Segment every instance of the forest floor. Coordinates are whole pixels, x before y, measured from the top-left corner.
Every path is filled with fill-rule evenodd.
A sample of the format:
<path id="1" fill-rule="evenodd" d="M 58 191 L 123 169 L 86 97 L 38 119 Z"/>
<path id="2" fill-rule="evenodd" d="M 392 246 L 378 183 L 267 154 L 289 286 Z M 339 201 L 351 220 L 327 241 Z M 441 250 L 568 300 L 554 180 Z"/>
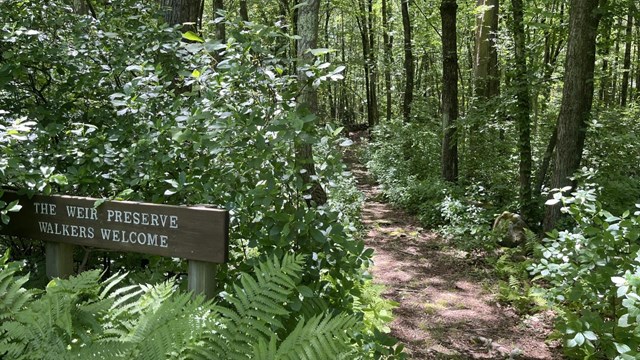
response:
<path id="1" fill-rule="evenodd" d="M 545 339 L 551 330 L 550 313 L 543 313 L 531 316 L 520 316 L 508 306 L 500 304 L 496 299 L 497 289 L 497 280 L 486 265 L 477 264 L 466 258 L 465 254 L 450 247 L 445 239 L 433 231 L 421 228 L 417 219 L 385 202 L 378 186 L 366 171 L 366 167 L 356 162 L 349 161 L 359 189 L 366 197 L 362 216 L 366 231 L 366 245 L 375 249 L 373 273 L 375 282 L 385 286 L 384 297 L 400 303 L 394 311 L 394 320 L 390 325 L 392 335 L 405 345 L 405 351 L 411 359 L 560 359 L 558 349 L 546 343 Z"/>

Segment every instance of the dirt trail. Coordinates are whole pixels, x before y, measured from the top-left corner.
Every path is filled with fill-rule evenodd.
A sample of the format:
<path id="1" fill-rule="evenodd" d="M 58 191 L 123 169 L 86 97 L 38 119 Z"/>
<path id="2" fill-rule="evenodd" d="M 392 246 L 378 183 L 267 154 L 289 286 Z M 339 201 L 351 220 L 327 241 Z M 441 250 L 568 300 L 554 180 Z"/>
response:
<path id="1" fill-rule="evenodd" d="M 557 350 L 549 348 L 544 340 L 549 331 L 548 320 L 537 317 L 520 318 L 512 310 L 497 303 L 494 295 L 497 291 L 495 282 L 483 268 L 474 265 L 459 252 L 448 247 L 443 239 L 435 233 L 419 227 L 417 220 L 381 201 L 379 189 L 371 179 L 362 165 L 352 163 L 352 170 L 357 180 L 359 189 L 367 196 L 362 218 L 368 232 L 365 240 L 367 245 L 375 249 L 373 274 L 375 281 L 386 286 L 385 296 L 401 304 L 394 312 L 395 319 L 391 325 L 392 335 L 403 343 L 410 359 L 557 359 Z"/>

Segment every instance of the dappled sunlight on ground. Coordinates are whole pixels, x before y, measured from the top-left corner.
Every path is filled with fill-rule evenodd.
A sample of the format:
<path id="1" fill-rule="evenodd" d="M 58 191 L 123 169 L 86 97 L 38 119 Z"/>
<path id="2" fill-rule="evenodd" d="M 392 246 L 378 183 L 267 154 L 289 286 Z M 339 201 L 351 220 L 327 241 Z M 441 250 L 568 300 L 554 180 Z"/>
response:
<path id="1" fill-rule="evenodd" d="M 444 240 L 435 233 L 421 228 L 415 219 L 381 201 L 380 192 L 360 164 L 353 164 L 352 170 L 358 181 L 358 186 L 367 198 L 363 214 L 363 221 L 367 230 L 366 245 L 375 249 L 373 274 L 376 282 L 386 285 L 384 296 L 401 304 L 394 312 L 396 318 L 391 325 L 393 335 L 404 343 L 411 359 L 556 359 L 555 350 L 549 349 L 544 340 L 549 331 L 546 321 L 528 319 L 524 321 L 511 310 L 498 304 L 494 295 L 496 288 L 495 279 L 487 279 L 487 272 L 468 261 L 461 252 L 449 248 Z"/>

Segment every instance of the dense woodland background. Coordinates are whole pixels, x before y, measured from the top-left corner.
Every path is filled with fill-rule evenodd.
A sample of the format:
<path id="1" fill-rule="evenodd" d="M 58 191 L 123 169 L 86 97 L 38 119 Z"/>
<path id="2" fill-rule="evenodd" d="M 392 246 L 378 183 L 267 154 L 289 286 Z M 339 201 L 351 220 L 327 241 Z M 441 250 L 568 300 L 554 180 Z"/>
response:
<path id="1" fill-rule="evenodd" d="M 633 359 L 640 356 L 639 240 L 640 150 L 638 143 L 640 108 L 640 12 L 634 0 L 477 0 L 338 0 L 280 1 L 164 0 L 160 2 L 69 0 L 48 1 L 8 0 L 0 1 L 0 183 L 27 193 L 65 194 L 173 204 L 214 204 L 231 210 L 231 261 L 218 272 L 221 293 L 214 304 L 175 290 L 184 289 L 185 261 L 79 248 L 76 253 L 77 278 L 48 282 L 43 273 L 43 244 L 5 236 L 0 245 L 6 252 L 0 277 L 0 356 L 15 358 L 69 357 L 184 358 L 337 358 L 402 357 L 402 348 L 386 335 L 392 303 L 382 299 L 368 272 L 372 254 L 363 241 L 359 217 L 362 199 L 342 158 L 350 133 L 367 130 L 368 141 L 351 152 L 378 180 L 388 201 L 415 214 L 426 227 L 438 231 L 454 245 L 494 267 L 502 278 L 500 298 L 527 314 L 549 306 L 557 313 L 555 336 L 564 340 L 567 357 Z M 21 205 L 1 203 L 3 223 Z M 493 222 L 501 213 L 511 227 L 492 229 Z"/>

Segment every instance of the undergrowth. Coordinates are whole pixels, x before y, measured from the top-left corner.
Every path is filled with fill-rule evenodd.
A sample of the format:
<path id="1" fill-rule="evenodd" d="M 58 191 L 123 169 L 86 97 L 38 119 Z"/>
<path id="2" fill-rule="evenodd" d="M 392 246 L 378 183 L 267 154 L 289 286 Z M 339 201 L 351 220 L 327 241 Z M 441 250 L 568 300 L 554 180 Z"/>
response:
<path id="1" fill-rule="evenodd" d="M 439 180 L 439 165 L 433 162 L 439 158 L 438 138 L 421 124 L 406 124 L 396 121 L 376 127 L 368 156 L 369 169 L 380 183 L 389 202 L 417 215 L 425 227 L 438 229 L 456 247 L 492 266 L 498 282 L 498 300 L 509 304 L 522 314 L 551 309 L 555 314 L 555 330 L 550 337 L 563 340 L 565 356 L 577 359 L 640 359 L 640 211 L 627 210 L 638 197 L 637 162 L 627 161 L 637 156 L 637 147 L 627 146 L 635 135 L 633 131 L 621 133 L 618 124 L 611 128 L 594 121 L 590 142 L 587 147 L 585 163 L 606 170 L 599 172 L 583 169 L 575 181 L 583 187 L 576 189 L 556 189 L 548 205 L 561 203 L 564 216 L 559 222 L 559 227 L 541 241 L 534 233 L 527 232 L 526 241 L 515 248 L 500 248 L 500 235 L 492 231 L 491 224 L 498 214 L 518 208 L 514 189 L 506 177 L 510 172 L 503 172 L 490 179 L 479 181 L 477 177 L 462 177 L 458 185 L 444 184 Z M 623 114 L 615 110 L 598 114 L 599 118 L 619 116 L 625 124 L 637 118 L 638 109 L 632 107 Z M 611 161 L 610 147 L 620 155 Z M 597 182 L 601 187 L 585 185 L 588 181 Z M 465 171 L 471 172 L 473 164 L 465 164 Z M 481 177 L 491 174 L 484 169 Z M 637 122 L 628 126 L 635 129 Z"/>

